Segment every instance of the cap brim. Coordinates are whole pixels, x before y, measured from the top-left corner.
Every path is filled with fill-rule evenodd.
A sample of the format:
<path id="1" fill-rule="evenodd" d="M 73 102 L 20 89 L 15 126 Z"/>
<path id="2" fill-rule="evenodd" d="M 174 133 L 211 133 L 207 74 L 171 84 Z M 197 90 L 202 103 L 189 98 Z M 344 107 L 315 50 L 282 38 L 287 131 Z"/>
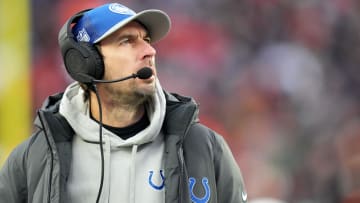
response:
<path id="1" fill-rule="evenodd" d="M 144 25 L 148 32 L 149 32 L 149 36 L 151 37 L 151 42 L 154 43 L 160 40 L 165 37 L 168 33 L 170 29 L 171 25 L 171 22 L 169 16 L 164 12 L 160 10 L 152 9 L 148 10 L 145 10 L 138 13 L 116 24 L 112 27 L 100 37 L 96 40 L 93 42 L 96 43 L 100 41 L 113 33 L 130 22 L 135 20 L 139 21 L 142 25 Z"/>

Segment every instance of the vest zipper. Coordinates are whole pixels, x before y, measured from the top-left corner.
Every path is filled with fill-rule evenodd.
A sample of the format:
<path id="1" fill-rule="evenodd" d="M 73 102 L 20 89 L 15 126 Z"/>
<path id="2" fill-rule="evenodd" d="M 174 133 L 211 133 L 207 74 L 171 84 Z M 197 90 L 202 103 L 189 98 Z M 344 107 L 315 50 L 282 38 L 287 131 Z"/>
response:
<path id="1" fill-rule="evenodd" d="M 180 199 L 180 203 L 184 203 L 189 202 L 189 195 L 187 186 L 188 176 L 186 168 L 186 165 L 183 152 L 183 141 L 185 140 L 182 140 L 180 144 L 180 146 L 178 150 L 178 155 L 180 162 L 180 176 L 181 174 L 180 181 L 180 186 L 179 191 Z M 197 104 L 192 111 L 193 112 L 188 124 L 187 123 L 187 127 L 184 132 L 184 136 L 183 139 L 185 139 L 193 122 L 194 121 L 198 111 Z M 185 198 L 186 200 L 183 199 Z"/>
<path id="2" fill-rule="evenodd" d="M 42 115 L 41 117 L 40 112 L 38 112 L 38 114 L 41 124 L 42 125 L 46 140 L 47 143 L 50 150 L 51 160 L 50 170 L 48 186 L 49 190 L 47 201 L 49 203 L 51 203 L 51 197 L 52 183 L 51 185 L 52 181 L 53 165 L 54 159 L 53 150 L 51 146 L 49 138 L 47 132 L 46 132 L 44 123 L 42 119 Z"/>

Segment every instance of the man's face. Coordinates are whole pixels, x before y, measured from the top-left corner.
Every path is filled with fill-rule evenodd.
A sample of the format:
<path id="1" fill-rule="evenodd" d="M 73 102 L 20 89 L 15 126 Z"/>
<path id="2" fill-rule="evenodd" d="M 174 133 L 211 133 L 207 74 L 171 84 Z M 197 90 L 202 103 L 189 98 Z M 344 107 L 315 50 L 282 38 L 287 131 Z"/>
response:
<path id="1" fill-rule="evenodd" d="M 125 26 L 107 37 L 100 42 L 98 47 L 103 57 L 105 67 L 104 80 L 110 80 L 125 77 L 131 75 L 144 67 L 150 67 L 153 71 L 153 76 L 145 80 L 137 78 L 116 83 L 106 84 L 100 84 L 108 95 L 109 96 L 114 99 L 139 99 L 138 97 L 151 96 L 155 90 L 155 84 L 156 70 L 154 62 L 155 58 L 156 50 L 151 46 L 150 41 L 151 40 L 143 26 L 136 22 L 130 22 Z"/>

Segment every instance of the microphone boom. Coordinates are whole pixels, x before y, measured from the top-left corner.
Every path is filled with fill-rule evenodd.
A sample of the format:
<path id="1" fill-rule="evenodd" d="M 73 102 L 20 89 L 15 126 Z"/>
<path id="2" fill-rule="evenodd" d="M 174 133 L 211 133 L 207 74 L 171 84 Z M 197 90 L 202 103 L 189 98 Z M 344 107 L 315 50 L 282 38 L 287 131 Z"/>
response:
<path id="1" fill-rule="evenodd" d="M 120 78 L 112 80 L 99 80 L 93 79 L 92 82 L 95 83 L 113 83 L 122 81 L 127 80 L 132 78 L 147 79 L 151 77 L 153 73 L 151 68 L 148 67 L 144 67 L 137 71 L 137 73 L 133 73 L 132 75 L 122 78 Z"/>

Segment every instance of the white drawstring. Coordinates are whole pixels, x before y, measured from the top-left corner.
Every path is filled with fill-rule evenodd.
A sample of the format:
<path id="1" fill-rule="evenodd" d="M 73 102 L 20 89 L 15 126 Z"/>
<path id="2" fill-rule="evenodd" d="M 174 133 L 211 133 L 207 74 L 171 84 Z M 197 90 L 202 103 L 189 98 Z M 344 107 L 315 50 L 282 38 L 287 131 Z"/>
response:
<path id="1" fill-rule="evenodd" d="M 135 190 L 136 184 L 135 186 L 136 170 L 136 156 L 138 145 L 133 145 L 132 150 L 131 158 L 130 175 L 129 190 L 130 188 L 129 201 L 131 203 L 135 203 Z"/>
<path id="2" fill-rule="evenodd" d="M 108 136 L 104 136 L 105 140 L 104 157 L 105 163 L 104 170 L 105 168 L 104 181 L 104 193 L 106 190 L 107 194 L 105 199 L 105 202 L 107 202 L 109 201 L 110 193 L 110 182 L 111 166 L 110 161 L 111 163 L 111 142 Z"/>

